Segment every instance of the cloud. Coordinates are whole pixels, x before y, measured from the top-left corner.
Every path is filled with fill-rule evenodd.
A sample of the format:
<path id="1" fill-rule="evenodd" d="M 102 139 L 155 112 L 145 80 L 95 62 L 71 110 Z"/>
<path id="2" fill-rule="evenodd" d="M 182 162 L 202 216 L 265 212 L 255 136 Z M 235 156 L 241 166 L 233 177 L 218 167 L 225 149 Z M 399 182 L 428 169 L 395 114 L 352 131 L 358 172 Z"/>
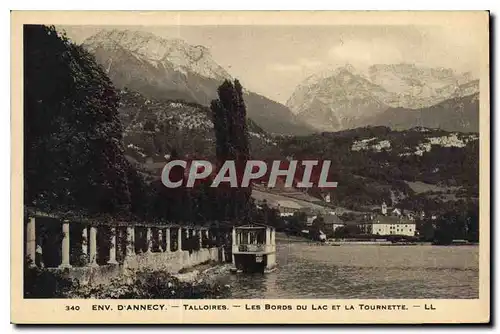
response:
<path id="1" fill-rule="evenodd" d="M 478 65 L 479 47 L 477 32 L 463 29 L 459 32 L 446 27 L 430 27 L 428 28 L 419 28 L 417 36 L 410 36 L 403 34 L 395 34 L 371 38 L 365 37 L 351 39 L 338 43 L 329 49 L 328 56 L 330 65 L 337 66 L 349 63 L 359 69 L 365 69 L 374 64 L 414 63 L 421 66 L 453 68 L 458 71 L 474 71 Z"/>
<path id="2" fill-rule="evenodd" d="M 278 63 L 270 64 L 268 67 L 270 70 L 280 72 L 295 72 L 308 71 L 313 70 L 323 65 L 321 61 L 313 59 L 302 58 L 293 63 L 286 64 Z"/>
<path id="3" fill-rule="evenodd" d="M 402 62 L 404 59 L 402 52 L 393 42 L 380 38 L 375 38 L 368 40 L 352 40 L 340 43 L 331 48 L 328 54 L 332 63 L 335 64 L 342 64 L 349 63 L 355 66 L 366 67 L 373 64 L 377 64 L 381 63 L 385 64 Z"/>

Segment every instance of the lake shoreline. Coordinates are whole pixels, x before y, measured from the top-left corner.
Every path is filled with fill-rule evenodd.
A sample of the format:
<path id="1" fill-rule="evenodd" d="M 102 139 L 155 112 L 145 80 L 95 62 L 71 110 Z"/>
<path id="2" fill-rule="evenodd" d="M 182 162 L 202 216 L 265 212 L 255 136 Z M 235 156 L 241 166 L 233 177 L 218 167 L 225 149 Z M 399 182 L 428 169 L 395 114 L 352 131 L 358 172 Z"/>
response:
<path id="1" fill-rule="evenodd" d="M 330 239 L 325 242 L 315 241 L 301 236 L 289 235 L 282 232 L 276 232 L 276 243 L 304 243 L 313 245 L 324 246 L 340 246 L 344 245 L 371 246 L 375 245 L 376 246 L 479 246 L 479 243 L 475 242 L 459 242 L 448 244 L 436 244 L 432 242 L 425 241 L 407 242 L 394 242 L 385 239 L 376 241 L 377 240 L 356 240 L 344 239 L 342 240 Z"/>

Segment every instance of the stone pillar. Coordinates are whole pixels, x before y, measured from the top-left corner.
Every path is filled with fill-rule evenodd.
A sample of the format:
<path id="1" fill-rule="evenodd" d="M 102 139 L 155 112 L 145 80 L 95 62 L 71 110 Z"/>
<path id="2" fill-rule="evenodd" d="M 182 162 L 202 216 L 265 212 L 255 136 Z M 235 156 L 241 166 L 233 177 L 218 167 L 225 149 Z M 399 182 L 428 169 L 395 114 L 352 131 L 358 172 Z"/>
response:
<path id="1" fill-rule="evenodd" d="M 62 243 L 61 253 L 62 259 L 61 263 L 59 267 L 62 268 L 67 268 L 71 267 L 70 262 L 70 228 L 69 223 L 68 221 L 64 221 L 62 225 L 63 238 Z"/>
<path id="2" fill-rule="evenodd" d="M 157 228 L 158 236 L 157 235 L 158 248 L 159 252 L 163 252 L 162 242 L 163 236 L 163 229 L 161 228 Z"/>
<path id="3" fill-rule="evenodd" d="M 225 255 L 225 251 L 224 247 L 220 247 L 221 251 L 221 262 L 224 263 L 226 262 Z"/>
<path id="4" fill-rule="evenodd" d="M 116 243 L 116 235 L 117 231 L 115 227 L 112 227 L 111 230 L 111 239 L 109 253 L 109 257 L 108 264 L 116 264 L 118 263 L 116 259 L 116 248 L 117 250 Z"/>
<path id="5" fill-rule="evenodd" d="M 127 239 L 126 252 L 126 256 L 130 256 L 135 255 L 135 232 L 134 227 L 127 226 L 126 230 L 127 232 Z"/>
<path id="6" fill-rule="evenodd" d="M 116 229 L 116 251 L 117 257 L 119 253 L 122 257 L 123 255 L 123 247 L 122 245 L 123 229 L 121 226 L 117 226 Z"/>
<path id="7" fill-rule="evenodd" d="M 233 246 L 237 246 L 238 244 L 236 229 L 233 226 L 232 233 L 232 244 Z M 236 266 L 235 255 L 233 251 L 232 252 L 232 263 L 235 267 Z M 234 247 L 233 248 L 234 250 Z"/>
<path id="8" fill-rule="evenodd" d="M 249 229 L 247 232 L 247 244 L 251 244 L 251 233 Z"/>
<path id="9" fill-rule="evenodd" d="M 272 243 L 270 241 L 271 237 L 270 233 L 270 229 L 268 226 L 266 229 L 266 233 L 265 244 L 267 245 Z"/>
<path id="10" fill-rule="evenodd" d="M 211 248 L 210 247 L 211 242 L 209 234 L 209 230 L 207 229 L 208 230 L 204 230 L 205 238 L 207 241 L 207 248 Z"/>
<path id="11" fill-rule="evenodd" d="M 147 227 L 146 238 L 147 243 L 146 241 L 147 248 L 146 253 L 147 253 L 151 252 L 152 234 L 151 227 Z"/>
<path id="12" fill-rule="evenodd" d="M 89 265 L 92 266 L 97 266 L 97 227 L 95 226 L 90 226 L 90 237 L 89 244 L 90 248 L 89 257 Z"/>
<path id="13" fill-rule="evenodd" d="M 89 260 L 88 255 L 88 228 L 89 227 L 85 226 L 84 227 L 82 230 L 82 244 L 81 242 L 82 249 L 82 253 L 85 259 L 85 263 L 88 263 Z"/>
<path id="14" fill-rule="evenodd" d="M 31 259 L 33 265 L 36 266 L 36 234 L 35 219 L 36 218 L 32 217 L 31 218 L 30 217 L 26 226 L 26 256 L 30 259 Z"/>
<path id="15" fill-rule="evenodd" d="M 199 239 L 199 246 L 201 250 L 203 247 L 203 236 L 202 232 L 203 233 L 201 229 L 198 231 Z"/>
<path id="16" fill-rule="evenodd" d="M 166 241 L 165 251 L 168 252 L 172 251 L 171 250 L 171 241 L 170 228 L 166 228 L 166 233 L 165 237 Z"/>
<path id="17" fill-rule="evenodd" d="M 177 251 L 179 252 L 182 251 L 182 229 L 183 228 L 179 227 L 178 234 L 178 247 Z"/>

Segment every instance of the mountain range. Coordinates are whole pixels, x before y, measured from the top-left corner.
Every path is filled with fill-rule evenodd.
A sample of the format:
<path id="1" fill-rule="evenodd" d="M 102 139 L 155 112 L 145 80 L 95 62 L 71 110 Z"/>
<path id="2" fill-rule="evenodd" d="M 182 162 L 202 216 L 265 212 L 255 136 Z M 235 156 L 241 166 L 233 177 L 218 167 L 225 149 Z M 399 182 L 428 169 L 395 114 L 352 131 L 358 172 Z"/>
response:
<path id="1" fill-rule="evenodd" d="M 433 128 L 440 128 L 450 131 L 478 132 L 479 106 L 478 99 L 479 81 L 473 78 L 470 73 L 459 74 L 450 69 L 425 67 L 412 64 L 372 65 L 366 73 L 359 71 L 349 64 L 338 68 L 318 73 L 309 77 L 300 84 L 289 99 L 287 105 L 293 113 L 316 129 L 322 131 L 336 131 L 370 125 L 388 125 L 395 128 L 408 129 L 414 126 L 421 126 Z"/>
<path id="2" fill-rule="evenodd" d="M 247 116 L 270 135 L 305 135 L 320 131 L 336 131 L 370 125 L 387 125 L 395 129 L 409 129 L 415 126 L 444 129 L 449 131 L 478 132 L 479 115 L 478 91 L 480 82 L 469 73 L 457 73 L 451 69 L 426 67 L 403 63 L 399 64 L 375 64 L 363 72 L 348 64 L 344 66 L 314 74 L 299 84 L 285 105 L 245 89 L 244 96 L 247 107 Z M 103 30 L 83 41 L 83 46 L 93 54 L 117 88 L 137 92 L 146 98 L 171 101 L 175 100 L 207 106 L 217 96 L 217 88 L 224 79 L 233 79 L 230 73 L 216 62 L 207 48 L 201 45 L 191 45 L 180 39 L 166 39 L 148 32 L 125 30 Z"/>
<path id="3" fill-rule="evenodd" d="M 119 89 L 127 89 L 138 92 L 145 97 L 160 100 L 179 100 L 196 103 L 206 106 L 217 97 L 217 88 L 226 79 L 233 79 L 231 75 L 222 67 L 214 61 L 208 49 L 200 45 L 193 46 L 180 39 L 166 39 L 147 32 L 124 30 L 103 30 L 83 41 L 83 46 L 94 55 L 98 63 L 103 67 L 115 86 Z M 247 116 L 258 124 L 268 132 L 279 134 L 303 134 L 312 133 L 313 129 L 293 115 L 286 106 L 250 91 L 245 91 L 244 97 L 247 108 Z"/>

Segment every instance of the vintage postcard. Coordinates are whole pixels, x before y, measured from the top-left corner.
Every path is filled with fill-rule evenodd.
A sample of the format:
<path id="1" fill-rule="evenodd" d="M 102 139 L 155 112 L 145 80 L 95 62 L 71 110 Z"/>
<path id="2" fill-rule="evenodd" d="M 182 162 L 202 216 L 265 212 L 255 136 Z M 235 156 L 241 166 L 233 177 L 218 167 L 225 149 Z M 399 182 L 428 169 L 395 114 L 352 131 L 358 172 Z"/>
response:
<path id="1" fill-rule="evenodd" d="M 489 16 L 488 11 L 392 12 L 60 12 L 12 12 L 12 123 L 11 322 L 18 324 L 244 324 L 485 323 L 490 322 L 490 195 Z"/>

